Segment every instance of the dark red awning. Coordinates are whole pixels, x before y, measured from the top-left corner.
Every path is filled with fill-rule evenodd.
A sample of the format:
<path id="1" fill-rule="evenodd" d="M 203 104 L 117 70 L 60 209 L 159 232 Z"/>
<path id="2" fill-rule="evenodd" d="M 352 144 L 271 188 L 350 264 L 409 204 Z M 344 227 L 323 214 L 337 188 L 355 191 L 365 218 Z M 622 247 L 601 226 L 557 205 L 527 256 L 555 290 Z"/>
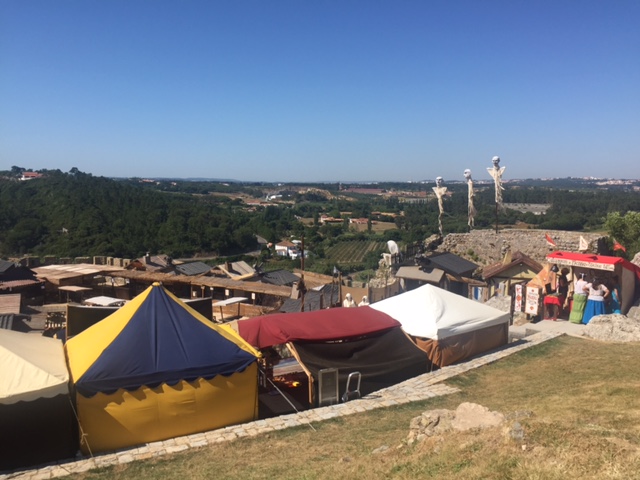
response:
<path id="1" fill-rule="evenodd" d="M 238 328 L 240 336 L 250 344 L 258 348 L 264 348 L 293 341 L 326 341 L 351 338 L 400 327 L 400 323 L 388 315 L 366 306 L 354 308 L 346 308 L 342 307 L 308 312 L 272 314 L 239 321 Z"/>

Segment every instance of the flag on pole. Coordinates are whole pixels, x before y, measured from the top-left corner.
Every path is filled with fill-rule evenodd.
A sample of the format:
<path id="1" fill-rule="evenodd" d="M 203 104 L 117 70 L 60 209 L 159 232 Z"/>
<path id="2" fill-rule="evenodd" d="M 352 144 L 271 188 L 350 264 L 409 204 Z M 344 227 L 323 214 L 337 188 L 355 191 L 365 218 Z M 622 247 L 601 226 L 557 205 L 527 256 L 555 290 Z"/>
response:
<path id="1" fill-rule="evenodd" d="M 582 236 L 580 236 L 579 245 L 579 251 L 584 251 L 588 250 L 588 243 L 586 239 Z"/>
<path id="2" fill-rule="evenodd" d="M 555 248 L 556 247 L 556 243 L 555 242 L 552 238 L 548 233 L 545 233 L 545 237 L 548 244 L 553 247 Z"/>
<path id="3" fill-rule="evenodd" d="M 626 253 L 626 248 L 614 239 L 613 250 L 621 250 Z"/>

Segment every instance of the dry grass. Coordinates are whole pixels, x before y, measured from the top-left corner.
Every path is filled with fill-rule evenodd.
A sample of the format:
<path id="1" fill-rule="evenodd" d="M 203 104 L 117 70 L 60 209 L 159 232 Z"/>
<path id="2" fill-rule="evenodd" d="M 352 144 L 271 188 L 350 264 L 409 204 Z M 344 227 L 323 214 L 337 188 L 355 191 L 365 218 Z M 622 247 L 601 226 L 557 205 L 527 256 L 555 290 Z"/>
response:
<path id="1" fill-rule="evenodd" d="M 631 479 L 640 477 L 640 344 L 608 344 L 566 337 L 562 337 L 454 379 L 449 383 L 462 389 L 459 394 L 351 416 L 316 424 L 316 432 L 306 428 L 295 428 L 262 436 L 194 450 L 157 460 L 133 463 L 83 474 L 78 478 L 196 478 L 253 479 L 276 478 L 299 479 L 375 479 L 384 478 L 409 479 L 437 477 L 441 479 L 556 479 L 612 478 Z M 506 414 L 528 411 L 531 415 L 519 420 L 525 430 L 525 439 L 519 442 L 510 441 L 503 428 L 467 433 L 452 433 L 409 446 L 404 444 L 411 419 L 426 410 L 434 408 L 455 408 L 463 401 L 475 402 Z M 389 448 L 380 454 L 373 451 L 385 446 Z"/>

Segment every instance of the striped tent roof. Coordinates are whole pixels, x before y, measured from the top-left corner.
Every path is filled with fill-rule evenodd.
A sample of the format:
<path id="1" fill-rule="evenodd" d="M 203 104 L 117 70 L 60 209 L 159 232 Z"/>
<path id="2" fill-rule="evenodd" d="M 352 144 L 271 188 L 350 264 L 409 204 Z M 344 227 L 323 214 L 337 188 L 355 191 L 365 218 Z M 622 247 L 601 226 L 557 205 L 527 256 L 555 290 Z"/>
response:
<path id="1" fill-rule="evenodd" d="M 112 393 L 119 389 L 134 390 L 144 386 L 153 387 L 163 383 L 173 385 L 183 380 L 192 381 L 198 378 L 210 379 L 218 375 L 229 375 L 242 371 L 256 360 L 260 354 L 238 335 L 211 322 L 156 283 L 111 315 L 68 341 L 65 345 L 70 371 L 77 390 L 83 395 L 91 396 L 99 392 Z"/>

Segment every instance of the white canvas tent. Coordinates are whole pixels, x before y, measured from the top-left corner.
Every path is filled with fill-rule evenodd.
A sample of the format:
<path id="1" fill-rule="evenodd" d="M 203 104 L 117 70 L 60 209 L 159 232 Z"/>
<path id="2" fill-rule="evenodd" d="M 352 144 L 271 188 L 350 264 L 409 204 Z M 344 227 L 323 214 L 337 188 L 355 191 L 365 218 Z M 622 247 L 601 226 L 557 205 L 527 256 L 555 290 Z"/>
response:
<path id="1" fill-rule="evenodd" d="M 428 284 L 416 289 L 372 304 L 371 307 L 387 314 L 401 323 L 404 331 L 413 338 L 420 348 L 426 351 L 431 361 L 440 367 L 454 363 L 508 343 L 510 314 Z"/>
<path id="2" fill-rule="evenodd" d="M 0 330 L 0 363 L 2 370 L 0 377 L 0 449 L 0 470 L 22 467 L 50 461 L 72 457 L 77 449 L 76 425 L 71 406 L 69 391 L 69 376 L 62 343 L 58 340 L 39 335 Z"/>

